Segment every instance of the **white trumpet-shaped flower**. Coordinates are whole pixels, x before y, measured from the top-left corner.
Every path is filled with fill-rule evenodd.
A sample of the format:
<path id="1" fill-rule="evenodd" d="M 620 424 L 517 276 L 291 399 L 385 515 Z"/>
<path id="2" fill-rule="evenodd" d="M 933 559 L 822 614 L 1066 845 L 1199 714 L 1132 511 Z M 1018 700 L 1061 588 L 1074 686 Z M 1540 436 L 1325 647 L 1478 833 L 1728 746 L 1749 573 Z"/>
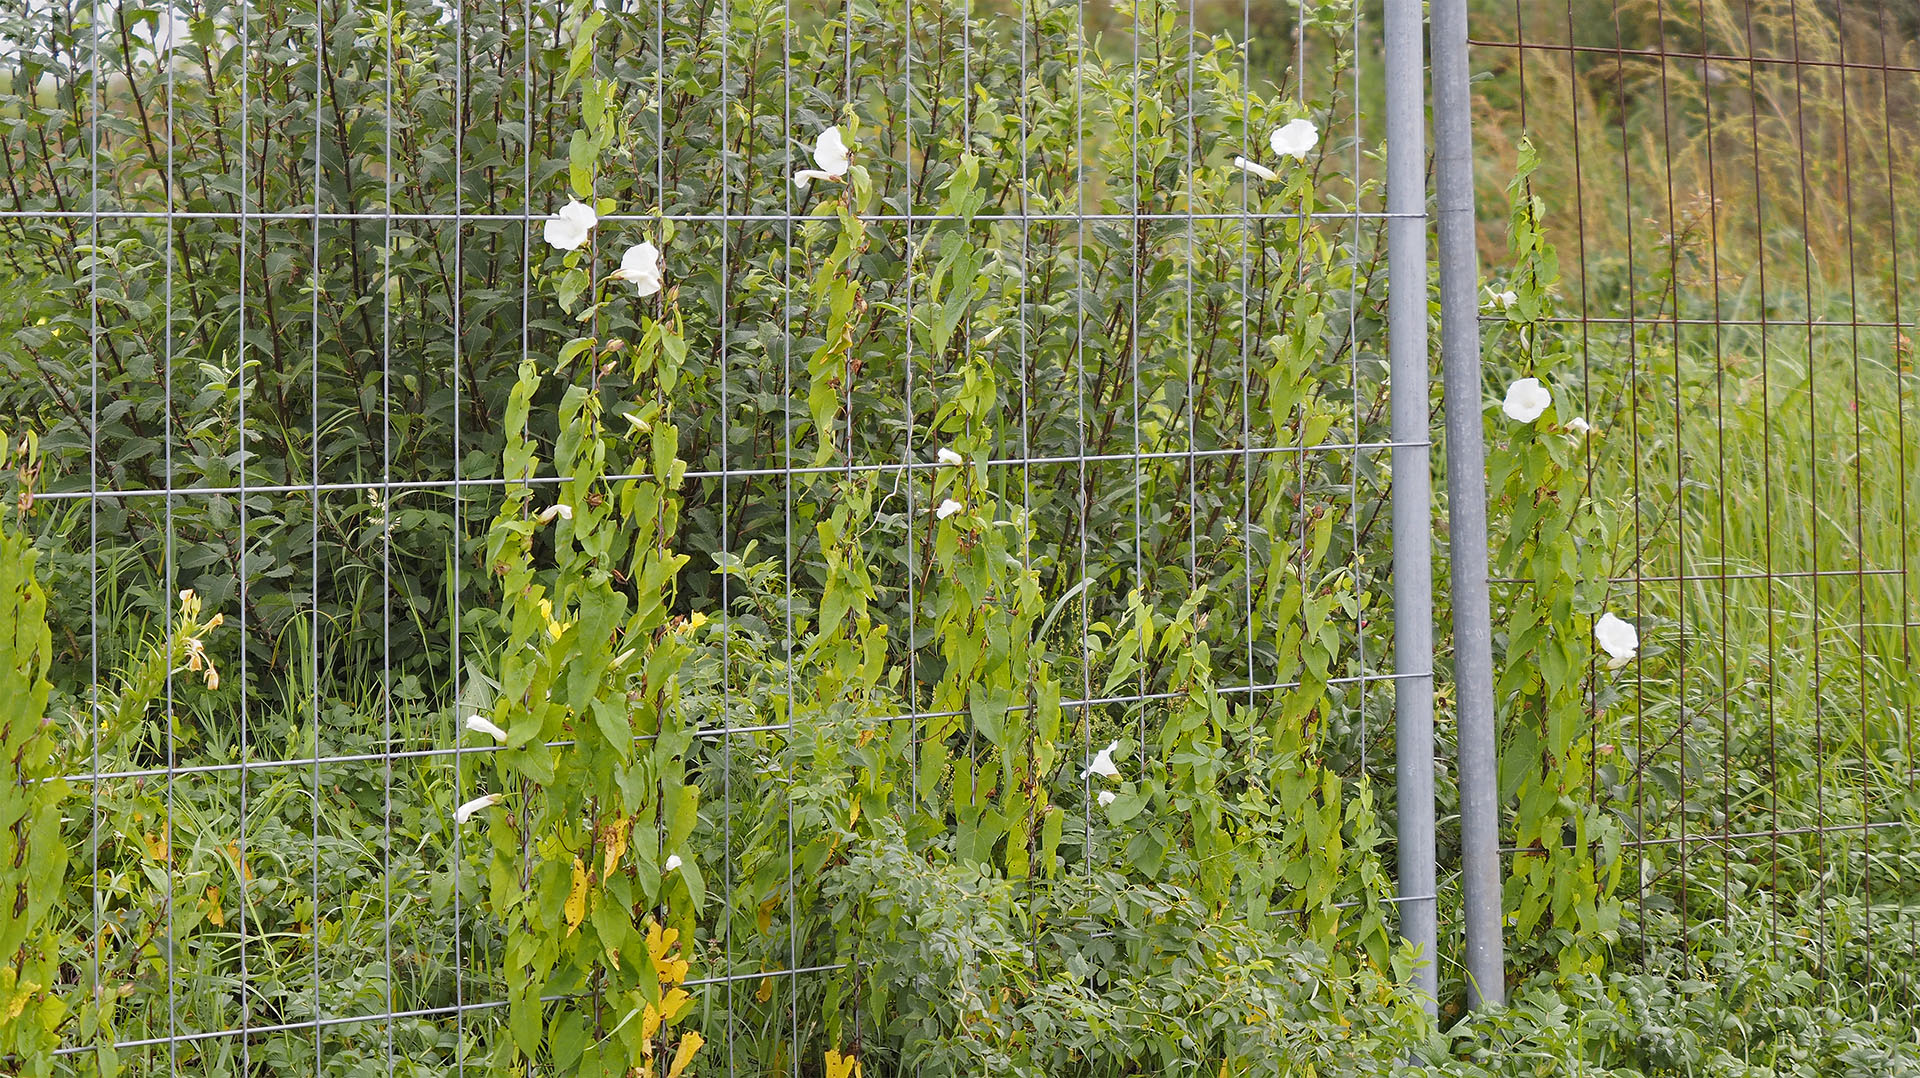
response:
<path id="1" fill-rule="evenodd" d="M 1639 644 L 1637 629 L 1632 623 L 1619 618 L 1611 612 L 1606 612 L 1596 621 L 1594 635 L 1597 642 L 1610 658 L 1608 669 L 1617 669 L 1636 657 Z"/>
<path id="2" fill-rule="evenodd" d="M 945 499 L 935 510 L 935 516 L 942 521 L 963 511 L 965 507 L 962 502 L 952 499 Z"/>
<path id="3" fill-rule="evenodd" d="M 965 458 L 957 452 L 949 448 L 940 448 L 935 456 L 939 464 L 949 466 L 959 466 L 965 464 Z"/>
<path id="4" fill-rule="evenodd" d="M 454 820 L 456 824 L 463 824 L 476 814 L 484 810 L 500 803 L 504 800 L 503 795 L 497 793 L 482 796 L 465 802 L 456 808 L 454 814 Z"/>
<path id="5" fill-rule="evenodd" d="M 1240 156 L 1235 156 L 1232 160 L 1233 166 L 1259 179 L 1269 181 L 1277 179 L 1277 173 L 1271 169 L 1256 162 Z"/>
<path id="6" fill-rule="evenodd" d="M 1082 779 L 1095 775 L 1116 780 L 1121 777 L 1119 770 L 1112 760 L 1112 754 L 1119 749 L 1119 741 L 1114 741 L 1098 753 L 1082 773 Z"/>
<path id="7" fill-rule="evenodd" d="M 672 872 L 677 870 L 682 866 L 683 862 L 681 858 L 677 855 L 669 855 L 665 861 L 663 867 L 663 872 Z"/>
<path id="8" fill-rule="evenodd" d="M 620 267 L 610 276 L 635 285 L 637 295 L 643 297 L 653 295 L 661 291 L 664 283 L 664 256 L 658 247 L 649 240 L 628 249 L 623 256 Z"/>
<path id="9" fill-rule="evenodd" d="M 1305 119 L 1294 119 L 1270 134 L 1269 144 L 1275 154 L 1300 160 L 1317 144 L 1319 134 L 1316 125 Z"/>
<path id="10" fill-rule="evenodd" d="M 817 138 L 812 153 L 816 168 L 798 170 L 792 179 L 797 188 L 805 190 L 814 179 L 836 181 L 844 177 L 850 166 L 850 152 L 837 126 L 823 129 Z"/>
<path id="11" fill-rule="evenodd" d="M 536 518 L 537 522 L 544 525 L 550 523 L 556 518 L 567 520 L 571 520 L 573 515 L 572 507 L 564 503 L 556 503 L 540 513 Z"/>
<path id="12" fill-rule="evenodd" d="M 1508 418 L 1521 423 L 1531 423 L 1537 420 L 1552 403 L 1551 392 L 1536 378 L 1529 377 L 1517 380 L 1510 386 L 1501 408 Z"/>
<path id="13" fill-rule="evenodd" d="M 504 744 L 508 738 L 507 732 L 491 721 L 483 716 L 476 714 L 469 716 L 465 721 L 464 725 L 467 730 L 485 734 L 494 739 L 496 743 Z"/>
<path id="14" fill-rule="evenodd" d="M 576 200 L 570 199 L 567 205 L 545 220 L 543 236 L 546 242 L 555 248 L 565 251 L 574 251 L 586 243 L 593 228 L 597 225 L 598 218 L 593 208 Z"/>
<path id="15" fill-rule="evenodd" d="M 1117 798 L 1117 794 L 1112 791 L 1107 791 L 1103 790 L 1098 794 L 1097 799 L 1098 803 L 1103 807 L 1112 805 Z"/>
<path id="16" fill-rule="evenodd" d="M 1517 303 L 1519 298 L 1516 292 L 1510 289 L 1496 292 L 1489 289 L 1489 307 L 1498 307 L 1503 310 L 1511 309 Z"/>
<path id="17" fill-rule="evenodd" d="M 1583 436 L 1588 435 L 1592 430 L 1591 424 L 1583 417 L 1575 417 L 1567 423 L 1569 432 Z"/>

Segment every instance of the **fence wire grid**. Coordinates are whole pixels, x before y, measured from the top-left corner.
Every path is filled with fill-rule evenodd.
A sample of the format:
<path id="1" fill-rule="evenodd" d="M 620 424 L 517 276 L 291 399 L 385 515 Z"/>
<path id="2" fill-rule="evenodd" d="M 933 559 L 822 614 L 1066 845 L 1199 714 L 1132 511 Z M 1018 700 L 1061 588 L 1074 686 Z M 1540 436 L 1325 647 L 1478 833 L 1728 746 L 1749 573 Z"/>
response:
<path id="1" fill-rule="evenodd" d="M 496 1062 L 514 998 L 486 811 L 457 823 L 454 808 L 503 787 L 468 716 L 498 714 L 503 642 L 512 637 L 488 534 L 521 477 L 502 471 L 517 366 L 627 390 L 609 365 L 555 361 L 576 331 L 639 340 L 672 303 L 690 343 L 674 405 L 684 469 L 670 630 L 694 641 L 679 703 L 699 821 L 672 866 L 700 880 L 637 905 L 683 924 L 684 983 L 708 1043 L 686 1073 L 813 1072 L 823 1050 L 870 1053 L 888 1018 L 861 1013 L 862 972 L 833 931 L 847 896 L 814 886 L 832 830 L 804 790 L 824 733 L 850 720 L 907 751 L 912 780 L 960 790 L 989 753 L 941 640 L 939 508 L 956 469 L 937 454 L 965 438 L 973 493 L 1022 531 L 1008 551 L 1046 600 L 1053 684 L 1006 707 L 1062 722 L 1048 880 L 1125 851 L 1084 766 L 1109 739 L 1138 767 L 1194 691 L 1171 653 L 1113 675 L 1135 594 L 1163 623 L 1188 603 L 1185 632 L 1217 656 L 1207 696 L 1252 716 L 1305 684 L 1326 696 L 1329 767 L 1350 781 L 1390 774 L 1393 683 L 1431 684 L 1430 655 L 1393 659 L 1389 454 L 1426 449 L 1424 425 L 1396 437 L 1386 412 L 1386 224 L 1372 105 L 1384 83 L 1378 23 L 1338 6 L 684 3 L 26 4 L 10 14 L 6 230 L 17 328 L 7 393 L 19 417 L 47 416 L 33 502 L 53 598 L 55 706 L 105 716 L 66 779 L 82 797 L 62 958 L 74 1018 L 60 1029 L 56 1069 L 117 1065 L 132 1073 L 457 1073 Z M 807 699 L 819 624 L 848 502 L 862 506 L 869 608 L 889 675 L 857 699 Z M 826 333 L 817 278 L 839 177 L 797 186 L 820 131 L 837 123 L 868 179 L 858 304 L 832 373 L 809 366 Z M 1326 665 L 1309 668 L 1273 641 L 1270 584 L 1292 571 L 1332 595 Z M 1393 923 L 1397 903 L 1435 901 L 1348 876 L 1286 916 Z M 1273 418 L 1269 339 L 1312 318 L 1307 403 Z M 986 252 L 952 342 L 930 348 L 929 320 L 945 311 L 933 259 L 967 248 Z M 668 293 L 583 306 L 640 238 L 660 246 Z M 572 197 L 607 200 L 577 261 L 549 242 L 546 220 Z M 577 135 L 597 84 L 619 131 L 604 159 L 582 163 Z M 602 1032 L 636 1019 L 588 982 L 545 994 L 563 1009 L 586 998 Z M 553 455 L 561 393 L 549 382 L 530 423 L 543 458 Z M 980 162 L 982 203 L 955 208 L 950 192 L 965 153 Z M 1314 122 L 1312 146 L 1278 157 L 1267 135 L 1290 119 Z M 950 404 L 986 378 L 996 392 L 969 429 Z M 539 505 L 565 496 L 567 477 L 547 468 L 529 479 Z M 963 843 L 975 821 L 959 811 L 920 842 Z M 1314 284 L 1314 310 L 1278 303 L 1290 276 Z M 522 833 L 522 880 L 552 852 Z M 1092 946 L 1114 934 L 1095 917 L 1075 929 Z M 645 460 L 603 484 L 659 477 Z M 928 741 L 952 758 L 925 768 Z"/>
<path id="2" fill-rule="evenodd" d="M 1911 1027 L 1915 1006 L 1913 664 L 1914 597 L 1909 508 L 1914 479 L 1912 303 L 1901 296 L 1913 273 L 1916 24 L 1911 9 L 1879 2 L 1774 0 L 1599 5 L 1517 0 L 1477 7 L 1471 27 L 1474 66 L 1493 75 L 1481 85 L 1482 200 L 1506 200 L 1491 184 L 1523 135 L 1546 152 L 1529 190 L 1550 196 L 1545 219 L 1560 246 L 1565 299 L 1552 321 L 1571 368 L 1561 373 L 1595 427 L 1586 464 L 1595 477 L 1616 468 L 1613 525 L 1625 537 L 1607 567 L 1608 600 L 1665 654 L 1596 699 L 1592 802 L 1621 828 L 1627 947 L 1653 962 L 1664 952 L 1692 975 L 1712 976 L 1727 948 L 1756 944 L 1786 975 L 1811 976 L 1823 1002 Z"/>

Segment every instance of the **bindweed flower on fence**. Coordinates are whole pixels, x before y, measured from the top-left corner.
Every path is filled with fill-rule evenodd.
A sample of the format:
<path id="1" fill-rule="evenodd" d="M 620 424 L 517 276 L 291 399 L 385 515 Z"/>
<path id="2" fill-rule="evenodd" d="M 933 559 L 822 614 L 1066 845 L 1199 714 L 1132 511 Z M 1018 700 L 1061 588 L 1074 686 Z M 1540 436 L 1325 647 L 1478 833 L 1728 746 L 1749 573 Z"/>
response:
<path id="1" fill-rule="evenodd" d="M 577 250 L 587 242 L 598 221 L 598 217 L 593 208 L 575 199 L 570 199 L 566 205 L 545 220 L 543 232 L 544 239 L 550 246 L 563 251 Z"/>
<path id="2" fill-rule="evenodd" d="M 464 727 L 470 731 L 484 734 L 492 738 L 496 743 L 503 744 L 508 740 L 507 732 L 483 716 L 476 714 L 470 716 L 465 720 Z"/>
<path id="3" fill-rule="evenodd" d="M 1084 779 L 1095 775 L 1112 779 L 1120 779 L 1121 773 L 1112 760 L 1112 755 L 1119 749 L 1119 741 L 1114 741 L 1098 752 L 1088 766 L 1082 771 L 1081 778 Z"/>
<path id="4" fill-rule="evenodd" d="M 965 458 L 955 451 L 949 448 L 941 448 L 935 456 L 939 464 L 949 466 L 959 466 L 965 464 Z"/>
<path id="5" fill-rule="evenodd" d="M 623 256 L 620 267 L 610 276 L 635 285 L 637 295 L 641 297 L 651 296 L 661 291 L 664 283 L 664 256 L 657 246 L 649 240 L 628 249 Z"/>
<path id="6" fill-rule="evenodd" d="M 1552 402 L 1551 394 L 1538 379 L 1529 377 L 1520 379 L 1511 384 L 1502 404 L 1502 410 L 1508 418 L 1520 423 L 1534 423 L 1545 412 Z"/>
<path id="7" fill-rule="evenodd" d="M 945 520 L 963 511 L 965 507 L 963 503 L 950 498 L 944 500 L 935 508 L 934 513 L 938 519 Z"/>
<path id="8" fill-rule="evenodd" d="M 1261 180 L 1270 181 L 1277 179 L 1277 173 L 1273 170 L 1256 162 L 1241 156 L 1236 156 L 1231 160 L 1234 167 L 1251 175 Z"/>
<path id="9" fill-rule="evenodd" d="M 1301 160 L 1314 148 L 1318 140 L 1318 130 L 1315 124 L 1305 119 L 1294 119 L 1271 133 L 1269 140 L 1270 147 L 1274 153 L 1280 156 Z"/>
<path id="10" fill-rule="evenodd" d="M 454 820 L 456 824 L 464 824 L 476 814 L 501 803 L 504 799 L 503 795 L 496 793 L 475 798 L 463 803 L 456 808 L 454 814 Z"/>
<path id="11" fill-rule="evenodd" d="M 1636 658 L 1639 645 L 1638 633 L 1635 626 L 1607 611 L 1595 623 L 1594 638 L 1609 657 L 1608 669 L 1616 669 Z"/>
<path id="12" fill-rule="evenodd" d="M 796 188 L 805 190 L 813 180 L 839 181 L 845 176 L 850 166 L 850 151 L 837 127 L 828 127 L 822 131 L 816 140 L 812 155 L 816 168 L 799 170 L 794 174 L 793 181 Z"/>

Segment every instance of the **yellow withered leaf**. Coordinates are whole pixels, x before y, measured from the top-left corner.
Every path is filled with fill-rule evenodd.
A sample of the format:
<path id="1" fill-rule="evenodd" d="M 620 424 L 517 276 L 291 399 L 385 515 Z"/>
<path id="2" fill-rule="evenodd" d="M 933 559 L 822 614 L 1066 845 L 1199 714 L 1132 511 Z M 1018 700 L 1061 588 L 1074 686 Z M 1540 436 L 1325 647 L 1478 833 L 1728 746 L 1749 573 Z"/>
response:
<path id="1" fill-rule="evenodd" d="M 643 1053 L 650 1057 L 653 1052 L 653 1040 L 664 1019 L 664 1015 L 654 1004 L 649 1003 L 644 1006 L 641 1021 L 641 1036 Z"/>
<path id="2" fill-rule="evenodd" d="M 152 834 L 144 834 L 142 838 L 148 856 L 157 861 L 164 862 L 169 860 L 169 849 L 167 840 L 163 837 Z"/>
<path id="3" fill-rule="evenodd" d="M 627 848 L 629 836 L 629 828 L 626 819 L 618 819 L 608 826 L 603 841 L 604 855 L 602 879 L 610 878 L 620 862 Z"/>
<path id="4" fill-rule="evenodd" d="M 663 986 L 676 985 L 685 980 L 691 964 L 685 959 L 672 954 L 679 934 L 677 929 L 662 929 L 658 923 L 649 919 L 647 937 L 648 948 L 660 982 Z"/>
<path id="5" fill-rule="evenodd" d="M 206 899 L 208 906 L 208 911 L 207 915 L 209 922 L 218 927 L 224 927 L 225 922 L 224 913 L 220 903 L 221 895 L 221 889 L 216 886 L 209 886 L 206 890 Z"/>
<path id="6" fill-rule="evenodd" d="M 249 867 L 245 863 L 237 842 L 231 842 L 227 845 L 226 850 L 233 864 L 238 866 L 238 870 L 244 882 L 251 882 L 253 875 Z"/>
<path id="7" fill-rule="evenodd" d="M 763 1003 L 768 1002 L 772 997 L 774 990 L 774 982 L 772 977 L 763 977 L 755 994 L 756 1001 Z"/>
<path id="8" fill-rule="evenodd" d="M 663 928 L 659 922 L 649 917 L 647 923 L 647 944 L 652 961 L 657 965 L 665 961 L 668 954 L 677 942 L 679 930 L 670 928 Z"/>
<path id="9" fill-rule="evenodd" d="M 843 1056 L 837 1050 L 827 1049 L 824 1056 L 825 1068 L 825 1078 L 860 1078 L 861 1070 L 856 1056 L 851 1052 Z"/>
<path id="10" fill-rule="evenodd" d="M 675 1056 L 667 1072 L 667 1078 L 679 1078 L 706 1040 L 698 1031 L 688 1031 L 680 1040 Z"/>
<path id="11" fill-rule="evenodd" d="M 28 981 L 16 984 L 13 993 L 4 1006 L 4 1011 L 0 1011 L 0 1017 L 9 1022 L 17 1020 L 40 987 L 37 983 Z"/>
<path id="12" fill-rule="evenodd" d="M 588 875 L 581 858 L 575 857 L 573 861 L 571 890 L 563 908 L 563 914 L 570 934 L 576 929 L 585 916 L 588 881 Z"/>

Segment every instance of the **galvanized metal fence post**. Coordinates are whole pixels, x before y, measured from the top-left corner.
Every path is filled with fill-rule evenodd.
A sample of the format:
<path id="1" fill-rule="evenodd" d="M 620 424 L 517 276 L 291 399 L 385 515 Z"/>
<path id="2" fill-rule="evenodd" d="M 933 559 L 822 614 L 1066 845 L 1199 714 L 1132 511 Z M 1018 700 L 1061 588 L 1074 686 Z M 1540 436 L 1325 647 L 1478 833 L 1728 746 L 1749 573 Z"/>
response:
<path id="1" fill-rule="evenodd" d="M 1389 324 L 1392 459 L 1397 839 L 1400 930 L 1426 960 L 1414 976 L 1430 1014 L 1437 1010 L 1437 918 L 1434 785 L 1431 507 L 1426 209 L 1426 163 L 1423 16 L 1421 0 L 1387 0 L 1384 25 L 1386 94 Z"/>
<path id="2" fill-rule="evenodd" d="M 1466 0 L 1432 0 L 1430 15 L 1437 230 L 1440 284 L 1451 588 L 1461 824 L 1463 911 L 1470 1006 L 1505 1002 L 1499 847 L 1499 805 L 1493 694 L 1479 327 L 1479 311 Z"/>

